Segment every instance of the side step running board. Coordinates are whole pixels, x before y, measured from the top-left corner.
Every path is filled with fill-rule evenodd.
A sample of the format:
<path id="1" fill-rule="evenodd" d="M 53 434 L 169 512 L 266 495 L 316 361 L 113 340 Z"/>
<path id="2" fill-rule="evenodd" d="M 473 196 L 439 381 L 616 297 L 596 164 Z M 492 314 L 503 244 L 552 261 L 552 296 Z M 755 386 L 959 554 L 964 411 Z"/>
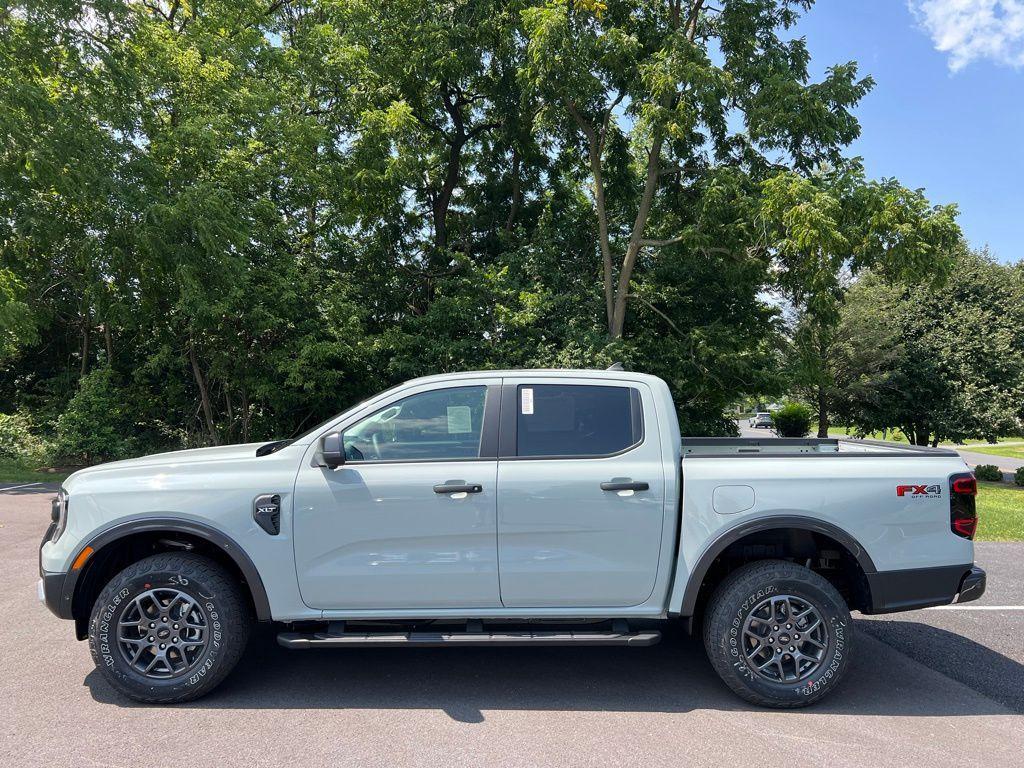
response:
<path id="1" fill-rule="evenodd" d="M 476 633 L 460 632 L 449 633 L 416 631 L 401 633 L 348 633 L 337 635 L 322 633 L 306 633 L 286 632 L 278 634 L 278 642 L 281 646 L 292 649 L 385 646 L 422 647 L 465 646 L 511 646 L 534 645 L 561 646 L 649 646 L 658 643 L 662 637 L 660 631 L 628 632 L 480 632 Z"/>

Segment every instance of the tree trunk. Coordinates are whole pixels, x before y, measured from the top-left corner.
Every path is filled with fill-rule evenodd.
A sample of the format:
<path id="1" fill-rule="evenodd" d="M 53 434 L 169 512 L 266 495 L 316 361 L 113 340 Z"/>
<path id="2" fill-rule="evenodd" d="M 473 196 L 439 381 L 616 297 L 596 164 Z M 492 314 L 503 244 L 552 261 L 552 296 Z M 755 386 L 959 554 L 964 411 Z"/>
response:
<path id="1" fill-rule="evenodd" d="M 458 183 L 461 167 L 461 154 L 462 144 L 457 142 L 450 145 L 449 158 L 445 179 L 440 190 L 434 199 L 432 209 L 434 229 L 434 246 L 439 251 L 447 248 L 448 240 L 447 217 L 452 196 Z"/>
<path id="2" fill-rule="evenodd" d="M 88 318 L 83 323 L 82 334 L 81 357 L 80 376 L 84 377 L 88 370 L 88 357 L 90 349 L 90 329 L 88 323 Z"/>
<path id="3" fill-rule="evenodd" d="M 113 356 L 112 335 L 109 323 L 104 323 L 103 327 L 105 346 L 106 350 L 108 367 L 113 367 Z"/>
<path id="4" fill-rule="evenodd" d="M 610 338 L 617 339 L 622 337 L 631 276 L 642 244 L 642 237 L 648 220 L 659 178 L 659 165 L 661 161 L 661 151 L 663 144 L 663 137 L 659 132 L 655 137 L 648 160 L 647 174 L 643 191 L 627 249 L 619 275 L 617 288 L 615 294 L 612 322 L 609 329 Z"/>
<path id="5" fill-rule="evenodd" d="M 817 393 L 818 423 L 818 438 L 828 438 L 829 422 L 827 403 L 827 399 L 824 387 L 819 386 Z"/>
<path id="6" fill-rule="evenodd" d="M 243 386 L 241 390 L 242 428 L 242 442 L 245 443 L 249 442 L 250 432 L 250 422 L 249 405 L 247 393 L 247 389 Z"/>
<path id="7" fill-rule="evenodd" d="M 514 227 L 521 203 L 522 194 L 521 190 L 520 169 L 520 157 L 517 149 L 513 148 L 512 167 L 511 171 L 512 179 L 511 199 L 510 208 L 505 225 L 505 230 L 511 232 Z"/>
<path id="8" fill-rule="evenodd" d="M 202 410 L 209 437 L 214 446 L 220 443 L 213 417 L 212 408 L 206 381 L 201 370 L 195 350 L 194 344 L 190 341 L 188 345 L 188 354 L 195 380 L 200 393 Z"/>

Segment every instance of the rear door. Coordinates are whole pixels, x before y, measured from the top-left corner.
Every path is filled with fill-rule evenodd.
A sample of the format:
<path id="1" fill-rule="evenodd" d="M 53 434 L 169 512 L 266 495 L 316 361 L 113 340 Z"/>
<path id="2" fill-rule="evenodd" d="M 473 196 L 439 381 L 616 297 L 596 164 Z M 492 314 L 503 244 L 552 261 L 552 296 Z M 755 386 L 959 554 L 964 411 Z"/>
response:
<path id="1" fill-rule="evenodd" d="M 657 419 L 644 416 L 655 413 L 653 395 L 645 383 L 586 379 L 507 377 L 503 386 L 498 475 L 498 541 L 501 600 L 505 607 L 615 607 L 637 605 L 647 601 L 655 584 L 664 518 L 664 479 Z"/>

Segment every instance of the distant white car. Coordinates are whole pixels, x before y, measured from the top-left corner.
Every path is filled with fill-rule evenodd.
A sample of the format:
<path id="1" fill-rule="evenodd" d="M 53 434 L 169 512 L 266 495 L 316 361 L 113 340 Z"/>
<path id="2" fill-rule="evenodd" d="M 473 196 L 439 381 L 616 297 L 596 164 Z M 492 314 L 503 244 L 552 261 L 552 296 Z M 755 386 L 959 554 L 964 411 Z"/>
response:
<path id="1" fill-rule="evenodd" d="M 773 428 L 773 421 L 770 413 L 766 412 L 757 412 L 750 420 L 748 425 L 752 428 Z"/>

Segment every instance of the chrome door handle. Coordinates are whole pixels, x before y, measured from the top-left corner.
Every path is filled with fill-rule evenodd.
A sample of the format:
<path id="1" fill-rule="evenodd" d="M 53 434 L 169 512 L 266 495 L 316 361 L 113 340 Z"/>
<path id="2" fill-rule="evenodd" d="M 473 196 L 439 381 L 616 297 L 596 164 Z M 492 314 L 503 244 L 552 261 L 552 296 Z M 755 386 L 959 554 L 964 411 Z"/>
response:
<path id="1" fill-rule="evenodd" d="M 440 494 L 469 493 L 478 493 L 482 492 L 482 486 L 478 484 L 465 484 L 445 483 L 432 486 L 434 492 Z"/>
<path id="2" fill-rule="evenodd" d="M 642 481 L 635 482 L 633 481 L 609 481 L 600 483 L 600 488 L 604 491 L 643 491 L 649 489 L 649 483 Z"/>

